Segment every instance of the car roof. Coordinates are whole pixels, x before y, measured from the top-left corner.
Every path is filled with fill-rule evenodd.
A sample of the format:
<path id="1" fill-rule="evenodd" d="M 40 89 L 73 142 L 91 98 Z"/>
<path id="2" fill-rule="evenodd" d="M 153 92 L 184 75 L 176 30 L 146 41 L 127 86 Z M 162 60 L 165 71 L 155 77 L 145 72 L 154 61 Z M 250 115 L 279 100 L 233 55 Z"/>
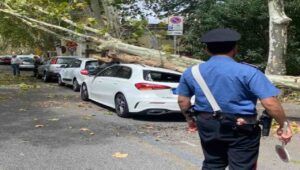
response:
<path id="1" fill-rule="evenodd" d="M 17 57 L 28 57 L 33 58 L 35 56 L 33 54 L 29 54 L 27 55 L 17 55 Z"/>
<path id="2" fill-rule="evenodd" d="M 182 73 L 168 69 L 156 67 L 154 67 L 142 64 L 126 64 L 120 63 L 122 64 L 117 64 L 121 66 L 126 66 L 130 67 L 134 69 L 134 68 L 139 69 L 146 70 L 157 71 L 166 72 L 170 73 L 179 74 L 181 75 Z"/>

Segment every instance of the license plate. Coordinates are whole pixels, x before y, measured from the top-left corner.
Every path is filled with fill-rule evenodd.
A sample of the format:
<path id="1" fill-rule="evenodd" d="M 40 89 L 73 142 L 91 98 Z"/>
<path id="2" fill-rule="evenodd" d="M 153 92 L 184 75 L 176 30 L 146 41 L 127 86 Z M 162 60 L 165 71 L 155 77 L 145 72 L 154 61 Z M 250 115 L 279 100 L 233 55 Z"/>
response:
<path id="1" fill-rule="evenodd" d="M 178 94 L 177 89 L 177 88 L 172 88 L 171 90 L 174 95 L 177 95 Z"/>

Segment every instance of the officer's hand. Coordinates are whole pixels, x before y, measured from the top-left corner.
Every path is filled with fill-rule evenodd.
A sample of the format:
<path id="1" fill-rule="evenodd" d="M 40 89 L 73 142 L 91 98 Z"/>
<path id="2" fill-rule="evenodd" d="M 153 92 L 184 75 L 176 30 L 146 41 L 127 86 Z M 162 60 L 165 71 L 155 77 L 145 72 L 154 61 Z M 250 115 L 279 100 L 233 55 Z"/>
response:
<path id="1" fill-rule="evenodd" d="M 280 140 L 284 142 L 286 145 L 289 141 L 290 142 L 291 139 L 293 134 L 292 135 L 292 131 L 290 125 L 288 125 L 286 133 L 283 133 L 283 131 L 282 127 L 279 127 L 277 130 L 277 135 L 279 139 Z"/>
<path id="2" fill-rule="evenodd" d="M 197 126 L 195 121 L 194 120 L 190 120 L 189 122 L 188 120 L 188 132 L 191 132 L 192 133 L 197 131 Z"/>

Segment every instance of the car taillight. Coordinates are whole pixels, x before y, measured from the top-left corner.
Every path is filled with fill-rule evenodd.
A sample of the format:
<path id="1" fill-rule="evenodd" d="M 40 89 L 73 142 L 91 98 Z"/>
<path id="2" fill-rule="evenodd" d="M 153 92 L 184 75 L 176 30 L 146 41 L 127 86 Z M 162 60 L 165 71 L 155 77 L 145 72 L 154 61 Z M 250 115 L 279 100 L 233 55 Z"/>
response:
<path id="1" fill-rule="evenodd" d="M 88 75 L 89 74 L 88 70 L 84 69 L 85 70 L 81 70 L 80 73 L 83 75 Z"/>
<path id="2" fill-rule="evenodd" d="M 53 59 L 52 59 L 50 63 L 51 64 L 56 64 L 57 62 L 57 58 Z"/>
<path id="3" fill-rule="evenodd" d="M 138 90 L 158 90 L 167 89 L 171 89 L 171 87 L 163 85 L 152 84 L 148 83 L 136 83 L 135 86 Z"/>

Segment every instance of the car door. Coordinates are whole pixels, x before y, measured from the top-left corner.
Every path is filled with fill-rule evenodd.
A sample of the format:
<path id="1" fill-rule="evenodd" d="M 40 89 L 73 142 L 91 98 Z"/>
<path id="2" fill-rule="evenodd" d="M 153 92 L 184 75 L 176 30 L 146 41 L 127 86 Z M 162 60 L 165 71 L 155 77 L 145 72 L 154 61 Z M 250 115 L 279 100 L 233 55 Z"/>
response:
<path id="1" fill-rule="evenodd" d="M 120 66 L 113 66 L 109 67 L 97 74 L 91 82 L 90 88 L 91 87 L 90 93 L 92 93 L 92 95 L 95 101 L 99 102 L 106 105 L 111 106 L 111 103 L 107 102 L 109 101 L 109 96 L 112 95 L 112 91 L 114 90 L 114 86 L 113 86 L 117 71 L 120 69 Z"/>
<path id="2" fill-rule="evenodd" d="M 119 66 L 119 70 L 118 68 L 116 74 L 113 78 L 110 78 L 108 82 L 109 83 L 108 85 L 110 89 L 108 90 L 111 90 L 106 92 L 108 93 L 106 96 L 107 102 L 114 106 L 115 102 L 115 97 L 116 93 L 120 92 L 124 94 L 126 97 L 127 93 L 129 93 L 131 92 L 131 88 L 129 87 L 133 87 L 132 82 L 131 84 L 129 80 L 132 74 L 132 70 L 130 67 L 124 66 Z"/>
<path id="3" fill-rule="evenodd" d="M 73 81 L 76 77 L 77 72 L 79 72 L 82 61 L 77 59 L 73 61 L 70 68 L 69 69 L 67 73 L 68 78 L 71 80 L 72 83 Z"/>

